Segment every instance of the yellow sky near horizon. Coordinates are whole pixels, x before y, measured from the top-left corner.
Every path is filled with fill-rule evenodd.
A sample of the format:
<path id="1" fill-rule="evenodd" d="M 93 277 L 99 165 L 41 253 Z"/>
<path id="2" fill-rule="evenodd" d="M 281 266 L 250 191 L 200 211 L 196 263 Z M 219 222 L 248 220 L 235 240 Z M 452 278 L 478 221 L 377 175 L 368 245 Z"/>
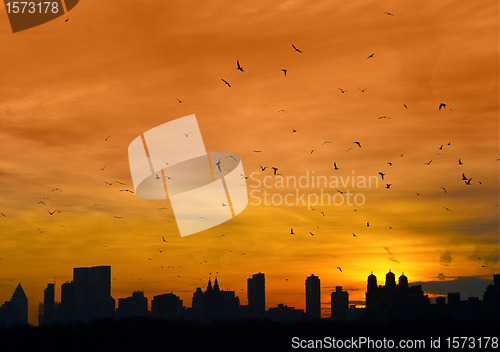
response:
<path id="1" fill-rule="evenodd" d="M 47 282 L 71 280 L 73 266 L 112 265 L 112 294 L 115 299 L 128 296 L 133 290 L 142 289 L 148 298 L 172 290 L 189 306 L 196 286 L 205 286 L 209 272 L 218 273 L 222 287 L 234 289 L 245 304 L 247 276 L 260 271 L 266 273 L 267 307 L 281 303 L 304 308 L 304 279 L 314 272 L 325 286 L 351 287 L 350 300 L 364 300 L 365 279 L 372 270 L 382 283 L 389 267 L 398 275 L 404 271 L 411 281 L 434 281 L 439 276 L 489 276 L 498 272 L 499 216 L 499 4 L 491 0 L 478 4 L 454 0 L 436 1 L 279 1 L 272 4 L 261 1 L 234 3 L 225 0 L 202 3 L 183 1 L 80 1 L 67 17 L 13 35 L 4 8 L 0 6 L 0 43 L 3 49 L 0 73 L 0 211 L 8 216 L 0 219 L 0 302 L 9 299 L 19 281 L 30 299 L 30 320 L 33 324 Z M 167 201 L 146 200 L 104 184 L 117 179 L 132 187 L 126 149 L 134 137 L 160 124 L 195 113 L 207 151 L 230 151 L 240 155 L 246 175 L 271 176 L 269 168 L 262 174 L 259 166 L 277 166 L 284 176 L 303 177 L 307 172 L 329 176 L 376 176 L 382 171 L 387 179 L 370 189 L 346 188 L 367 198 L 361 207 L 318 206 L 326 216 L 305 206 L 250 206 L 241 214 L 221 226 L 180 239 L 171 208 Z M 468 187 L 461 179 L 462 172 L 473 179 Z M 453 260 L 447 264 L 439 259 L 448 252 Z M 329 290 L 322 289 L 322 302 L 328 302 Z M 273 195 L 295 190 L 272 188 Z M 258 183 L 248 178 L 249 192 Z M 57 209 L 63 212 L 50 216 L 47 211 Z M 235 69 L 238 59 L 245 72 Z M 304 52 L 294 53 L 291 43 Z M 46 206 L 36 204 L 47 196 Z M 438 111 L 441 101 L 449 105 Z M 335 161 L 341 170 L 332 170 Z M 230 89 L 220 79 L 231 82 Z"/>

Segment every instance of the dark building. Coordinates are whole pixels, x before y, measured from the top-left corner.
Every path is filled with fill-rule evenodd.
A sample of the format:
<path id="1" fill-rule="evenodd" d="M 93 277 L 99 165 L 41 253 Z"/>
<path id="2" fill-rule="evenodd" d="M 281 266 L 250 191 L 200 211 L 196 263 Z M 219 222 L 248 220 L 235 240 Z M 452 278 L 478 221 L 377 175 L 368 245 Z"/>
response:
<path id="1" fill-rule="evenodd" d="M 447 294 L 448 300 L 448 305 L 459 305 L 461 301 L 460 297 L 460 293 L 459 292 L 455 292 L 453 293 L 449 293 Z"/>
<path id="2" fill-rule="evenodd" d="M 165 319 L 170 320 L 179 318 L 183 312 L 184 308 L 183 305 L 183 301 L 179 299 L 179 297 L 172 293 L 155 296 L 153 297 L 152 303 L 151 314 L 155 317 L 161 319 Z"/>
<path id="3" fill-rule="evenodd" d="M 495 274 L 493 277 L 493 284 L 488 285 L 483 295 L 483 320 L 489 321 L 489 322 L 493 321 L 498 322 L 500 319 L 500 274 Z"/>
<path id="4" fill-rule="evenodd" d="M 144 295 L 143 291 L 134 291 L 131 297 L 123 298 L 118 299 L 118 307 L 116 311 L 117 318 L 147 316 L 149 315 L 148 306 L 148 299 Z"/>
<path id="5" fill-rule="evenodd" d="M 267 312 L 267 316 L 270 320 L 280 322 L 294 322 L 304 320 L 305 315 L 303 310 L 299 309 L 295 309 L 294 307 L 289 307 L 283 304 L 278 304 L 278 307 L 270 308 Z"/>
<path id="6" fill-rule="evenodd" d="M 247 279 L 247 285 L 248 307 L 248 315 L 251 317 L 264 317 L 266 308 L 265 305 L 265 277 L 263 273 L 258 273 Z"/>
<path id="7" fill-rule="evenodd" d="M 224 291 L 220 289 L 217 278 L 216 279 L 212 288 L 211 280 L 209 279 L 206 291 L 202 292 L 201 288 L 197 288 L 196 292 L 193 295 L 192 309 L 191 312 L 194 319 L 204 322 L 210 322 L 218 320 L 234 320 L 238 318 L 239 314 L 239 298 L 236 296 L 234 291 Z"/>
<path id="8" fill-rule="evenodd" d="M 17 325 L 19 324 L 24 325 L 28 324 L 28 300 L 20 283 L 19 283 L 14 292 L 10 301 L 6 301 L 0 308 L 0 324 L 11 325 Z"/>
<path id="9" fill-rule="evenodd" d="M 339 319 L 343 320 L 347 319 L 349 307 L 349 296 L 347 291 L 342 291 L 342 286 L 337 286 L 335 291 L 331 293 L 331 315 L 333 319 Z"/>
<path id="10" fill-rule="evenodd" d="M 319 278 L 313 274 L 307 278 L 305 283 L 306 289 L 306 318 L 313 320 L 321 319 L 321 303 L 320 282 Z"/>
<path id="11" fill-rule="evenodd" d="M 441 296 L 440 297 L 436 297 L 436 305 L 439 306 L 444 306 L 446 302 L 446 298 Z"/>
<path id="12" fill-rule="evenodd" d="M 73 282 L 75 293 L 75 314 L 76 320 L 88 321 L 94 319 L 114 316 L 115 310 L 115 300 L 110 296 L 111 284 L 111 266 L 98 266 L 96 267 L 90 267 L 74 268 L 73 275 Z"/>
<path id="13" fill-rule="evenodd" d="M 42 325 L 51 325 L 55 323 L 56 319 L 55 296 L 55 286 L 53 283 L 49 283 L 44 291 L 44 299 L 42 313 L 41 318 L 39 315 L 39 322 Z"/>
<path id="14" fill-rule="evenodd" d="M 369 318 L 386 320 L 390 319 L 407 320 L 415 318 L 427 313 L 430 302 L 428 296 L 424 295 L 420 285 L 409 287 L 407 278 L 403 273 L 399 278 L 397 286 L 395 276 L 390 270 L 386 275 L 386 281 L 384 286 L 377 286 L 377 279 L 373 273 L 368 276 L 366 298 L 366 313 Z"/>
<path id="15" fill-rule="evenodd" d="M 75 285 L 71 282 L 67 282 L 61 285 L 61 301 L 58 307 L 58 316 L 59 320 L 63 322 L 67 322 L 72 321 L 76 319 L 76 304 Z"/>

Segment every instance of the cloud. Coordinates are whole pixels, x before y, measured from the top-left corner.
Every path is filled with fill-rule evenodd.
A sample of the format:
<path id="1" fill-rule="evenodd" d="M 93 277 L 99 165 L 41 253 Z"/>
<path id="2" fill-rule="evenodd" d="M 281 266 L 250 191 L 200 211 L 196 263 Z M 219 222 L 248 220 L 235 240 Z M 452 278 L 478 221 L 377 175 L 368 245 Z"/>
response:
<path id="1" fill-rule="evenodd" d="M 452 252 L 446 251 L 441 254 L 439 263 L 444 266 L 448 266 L 448 264 L 452 262 L 452 258 L 451 253 Z"/>
<path id="2" fill-rule="evenodd" d="M 467 297 L 482 297 L 483 294 L 487 286 L 492 283 L 493 279 L 485 279 L 479 276 L 461 277 L 451 280 L 445 280 L 446 277 L 442 273 L 438 276 L 441 281 L 414 282 L 409 285 L 421 285 L 424 291 L 429 294 L 436 294 L 445 295 L 450 292 L 460 292 L 463 299 Z"/>

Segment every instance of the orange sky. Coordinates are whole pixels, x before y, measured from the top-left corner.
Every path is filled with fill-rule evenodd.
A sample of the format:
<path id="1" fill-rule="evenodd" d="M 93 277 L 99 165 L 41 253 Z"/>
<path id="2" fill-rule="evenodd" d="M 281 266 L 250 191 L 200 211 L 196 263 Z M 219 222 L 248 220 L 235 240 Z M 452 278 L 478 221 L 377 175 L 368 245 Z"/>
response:
<path id="1" fill-rule="evenodd" d="M 112 294 L 116 300 L 140 288 L 150 300 L 156 294 L 174 291 L 189 307 L 193 290 L 217 271 L 222 287 L 231 289 L 246 303 L 246 277 L 260 271 L 266 273 L 267 307 L 281 303 L 304 308 L 304 279 L 313 273 L 321 278 L 323 302 L 328 302 L 330 288 L 338 284 L 350 289 L 350 300 L 364 300 L 365 277 L 373 270 L 381 282 L 389 267 L 399 275 L 403 270 L 411 281 L 435 281 L 441 272 L 447 277 L 491 275 L 499 270 L 499 4 L 492 0 L 478 4 L 461 1 L 281 1 L 213 2 L 81 0 L 68 16 L 13 35 L 3 5 L 0 9 L 0 38 L 2 65 L 0 69 L 0 211 L 8 216 L 0 219 L 0 302 L 9 299 L 19 281 L 29 297 L 30 322 L 34 323 L 46 283 L 71 280 L 73 266 L 112 265 Z M 143 199 L 103 183 L 119 179 L 132 188 L 126 147 L 137 135 L 165 122 L 191 114 L 197 116 L 207 151 L 229 151 L 241 156 L 245 173 L 260 172 L 259 166 L 277 166 L 284 176 L 301 176 L 313 171 L 315 175 L 372 176 L 384 172 L 391 189 L 385 189 L 385 181 L 370 189 L 347 188 L 366 197 L 365 206 L 317 206 L 326 216 L 302 206 L 248 206 L 243 213 L 221 226 L 180 239 L 172 211 L 157 210 L 170 202 Z M 462 172 L 472 179 L 470 187 L 460 180 Z M 63 211 L 51 217 L 47 211 L 56 209 Z M 238 59 L 246 72 L 235 70 Z M 45 206 L 36 203 L 49 196 Z M 304 53 L 293 52 L 292 43 Z M 453 260 L 439 262 L 447 254 Z M 257 182 L 247 179 L 249 189 Z M 268 168 L 259 178 L 271 175 Z M 449 105 L 438 111 L 441 101 Z M 274 189 L 272 193 L 295 191 Z M 341 170 L 333 171 L 334 160 Z M 56 186 L 64 192 L 50 192 Z M 231 82 L 230 89 L 220 79 Z M 352 143 L 360 140 L 362 149 Z"/>

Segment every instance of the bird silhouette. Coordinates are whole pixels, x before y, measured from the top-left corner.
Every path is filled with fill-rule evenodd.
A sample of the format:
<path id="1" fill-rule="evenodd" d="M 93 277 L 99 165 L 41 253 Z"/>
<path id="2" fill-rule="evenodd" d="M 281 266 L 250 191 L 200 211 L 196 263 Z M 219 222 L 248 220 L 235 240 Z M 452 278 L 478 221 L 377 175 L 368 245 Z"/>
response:
<path id="1" fill-rule="evenodd" d="M 366 226 L 369 227 L 370 226 L 369 223 L 368 221 Z"/>
<path id="2" fill-rule="evenodd" d="M 371 54 L 366 58 L 369 59 L 374 57 L 374 53 Z"/>
<path id="3" fill-rule="evenodd" d="M 384 178 L 385 174 L 381 172 L 379 172 L 380 177 L 381 175 L 382 180 L 384 180 Z"/>
<path id="4" fill-rule="evenodd" d="M 278 174 L 277 173 L 278 168 L 274 167 L 272 167 L 270 168 L 274 171 L 274 175 Z"/>
<path id="5" fill-rule="evenodd" d="M 462 176 L 462 180 L 465 180 L 466 182 L 467 178 L 463 172 Z"/>
<path id="6" fill-rule="evenodd" d="M 122 189 L 124 190 L 120 190 L 120 192 L 124 192 L 135 193 L 133 191 L 126 189 Z"/>
<path id="7" fill-rule="evenodd" d="M 48 211 L 48 212 L 51 216 L 55 214 L 56 213 L 55 209 L 54 211 L 50 212 L 52 211 Z"/>
<path id="8" fill-rule="evenodd" d="M 231 88 L 231 86 L 226 80 L 222 79 L 221 79 L 227 86 Z"/>
<path id="9" fill-rule="evenodd" d="M 386 116 L 381 116 L 377 119 L 392 119 L 390 117 Z"/>
<path id="10" fill-rule="evenodd" d="M 36 204 L 40 204 L 47 205 L 42 201 L 41 201 Z"/>
<path id="11" fill-rule="evenodd" d="M 339 169 L 336 164 L 336 162 L 334 162 L 334 170 L 339 170 Z"/>
<path id="12" fill-rule="evenodd" d="M 325 213 L 323 211 L 319 212 L 323 215 L 321 216 L 325 216 Z"/>
<path id="13" fill-rule="evenodd" d="M 266 170 L 267 166 L 264 167 L 260 165 L 258 166 L 260 167 L 262 172 Z"/>
<path id="14" fill-rule="evenodd" d="M 222 202 L 223 203 L 221 203 L 223 207 L 228 206 L 226 204 Z"/>
<path id="15" fill-rule="evenodd" d="M 444 191 L 445 195 L 447 192 L 447 191 L 445 187 L 441 187 Z"/>
<path id="16" fill-rule="evenodd" d="M 450 212 L 452 212 L 452 210 L 448 209 L 450 208 L 444 207 L 445 209 L 446 210 Z"/>
<path id="17" fill-rule="evenodd" d="M 59 188 L 55 188 L 50 191 L 57 191 L 62 192 Z"/>
<path id="18" fill-rule="evenodd" d="M 237 59 L 237 70 L 241 70 L 239 71 L 244 72 L 243 68 L 241 67 L 239 62 Z"/>
<path id="19" fill-rule="evenodd" d="M 283 71 L 284 75 L 285 77 L 287 73 L 287 69 L 281 69 L 281 71 Z"/>
<path id="20" fill-rule="evenodd" d="M 389 12 L 386 12 L 384 13 L 390 16 L 395 16 L 393 14 Z"/>
<path id="21" fill-rule="evenodd" d="M 354 233 L 352 233 L 354 238 L 355 236 L 357 239 L 358 236 Z"/>
<path id="22" fill-rule="evenodd" d="M 295 133 L 298 131 L 296 129 L 292 129 L 292 132 Z"/>
<path id="23" fill-rule="evenodd" d="M 290 233 L 290 234 L 294 235 L 292 234 L 295 234 L 293 230 L 293 228 L 291 228 Z"/>
<path id="24" fill-rule="evenodd" d="M 219 159 L 219 160 L 216 164 L 220 173 L 221 173 L 221 159 Z"/>
<path id="25" fill-rule="evenodd" d="M 403 104 L 406 109 L 408 109 L 407 105 L 405 104 Z"/>
<path id="26" fill-rule="evenodd" d="M 331 142 L 329 141 L 325 141 L 320 144 L 322 145 L 327 144 L 331 144 Z"/>
<path id="27" fill-rule="evenodd" d="M 109 141 L 107 140 L 111 137 L 109 135 L 108 137 L 103 139 L 106 141 Z"/>
<path id="28" fill-rule="evenodd" d="M 118 216 L 114 216 L 114 218 L 119 219 L 123 218 L 124 217 Z"/>
<path id="29" fill-rule="evenodd" d="M 469 179 L 466 181 L 465 182 L 466 185 L 470 185 L 470 183 L 472 179 L 471 177 L 470 179 Z"/>
<path id="30" fill-rule="evenodd" d="M 313 154 L 314 150 L 313 148 L 310 152 L 311 156 Z"/>
<path id="31" fill-rule="evenodd" d="M 343 88 L 337 88 L 342 92 L 340 93 L 345 93 L 349 91 L 346 90 L 341 89 Z"/>
<path id="32" fill-rule="evenodd" d="M 360 91 L 364 93 L 367 89 L 367 88 L 364 89 L 358 88 Z"/>
<path id="33" fill-rule="evenodd" d="M 389 189 L 392 184 L 386 184 L 386 188 Z"/>
<path id="34" fill-rule="evenodd" d="M 458 164 L 460 165 L 464 164 L 461 162 L 461 159 L 458 159 Z"/>
<path id="35" fill-rule="evenodd" d="M 287 113 L 287 111 L 283 109 L 280 110 L 276 112 L 279 113 L 283 112 Z"/>
<path id="36" fill-rule="evenodd" d="M 69 21 L 69 18 L 65 20 L 65 23 Z"/>
<path id="37" fill-rule="evenodd" d="M 361 149 L 361 145 L 360 142 L 354 142 L 352 143 L 357 144 Z"/>
<path id="38" fill-rule="evenodd" d="M 162 236 L 162 240 L 163 242 L 167 242 L 165 238 L 163 237 L 165 236 Z"/>
<path id="39" fill-rule="evenodd" d="M 440 103 L 439 108 L 437 109 L 441 110 L 442 108 L 446 108 L 447 104 L 443 103 Z"/>
<path id="40" fill-rule="evenodd" d="M 6 217 L 6 215 L 4 213 L 0 213 L 0 215 L 3 215 L 1 216 Z"/>
<path id="41" fill-rule="evenodd" d="M 296 52 L 302 53 L 302 51 L 300 50 L 292 44 L 291 44 L 293 48 Z"/>
<path id="42" fill-rule="evenodd" d="M 187 133 L 183 133 L 183 135 L 187 138 L 192 132 L 193 131 L 191 131 Z"/>
<path id="43" fill-rule="evenodd" d="M 263 151 L 257 150 L 252 151 L 256 153 L 260 153 Z"/>
<path id="44" fill-rule="evenodd" d="M 342 272 L 342 269 L 341 268 L 337 266 L 336 268 L 341 272 Z"/>
<path id="45" fill-rule="evenodd" d="M 393 163 L 391 162 L 386 163 L 390 166 L 392 166 Z"/>
<path id="46" fill-rule="evenodd" d="M 315 236 L 314 235 L 311 231 L 310 234 L 311 236 Z"/>
<path id="47" fill-rule="evenodd" d="M 432 164 L 432 160 L 431 160 L 427 163 L 423 163 L 426 165 L 430 165 L 431 162 Z"/>
<path id="48" fill-rule="evenodd" d="M 105 166 L 99 169 L 101 169 L 102 172 L 106 167 L 107 166 Z"/>

